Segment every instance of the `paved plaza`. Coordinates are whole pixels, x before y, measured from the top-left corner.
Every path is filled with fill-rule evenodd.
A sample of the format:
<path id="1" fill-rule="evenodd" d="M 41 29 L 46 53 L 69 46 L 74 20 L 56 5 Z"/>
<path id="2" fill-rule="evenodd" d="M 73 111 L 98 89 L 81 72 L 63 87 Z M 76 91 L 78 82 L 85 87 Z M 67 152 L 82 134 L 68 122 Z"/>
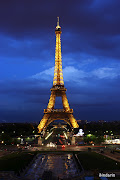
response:
<path id="1" fill-rule="evenodd" d="M 38 155 L 37 159 L 35 161 L 31 166 L 27 172 L 26 173 L 24 177 L 25 178 L 31 180 L 35 180 L 43 178 L 46 176 L 47 178 L 47 174 L 53 178 L 57 179 L 72 178 L 78 177 L 80 172 L 78 170 L 73 157 L 72 154 L 50 154 L 44 155 L 44 154 L 42 155 Z"/>

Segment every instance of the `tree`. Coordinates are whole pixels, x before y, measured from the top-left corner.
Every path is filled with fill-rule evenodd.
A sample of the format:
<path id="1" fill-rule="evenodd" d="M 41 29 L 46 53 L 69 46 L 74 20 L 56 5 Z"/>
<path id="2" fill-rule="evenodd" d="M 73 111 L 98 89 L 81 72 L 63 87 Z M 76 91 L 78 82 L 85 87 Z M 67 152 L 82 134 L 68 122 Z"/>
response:
<path id="1" fill-rule="evenodd" d="M 92 134 L 88 134 L 88 135 L 84 137 L 84 142 L 89 143 L 87 144 L 91 144 L 91 142 L 95 142 L 96 138 L 96 136 Z"/>
<path id="2" fill-rule="evenodd" d="M 105 138 L 102 136 L 98 136 L 95 141 L 96 144 L 100 144 L 105 141 Z"/>

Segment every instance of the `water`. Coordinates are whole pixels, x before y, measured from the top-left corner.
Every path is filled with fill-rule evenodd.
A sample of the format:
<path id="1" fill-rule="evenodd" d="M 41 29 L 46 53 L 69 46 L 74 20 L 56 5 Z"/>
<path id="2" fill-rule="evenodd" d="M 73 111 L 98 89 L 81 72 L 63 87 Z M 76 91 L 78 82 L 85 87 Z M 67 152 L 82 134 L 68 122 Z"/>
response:
<path id="1" fill-rule="evenodd" d="M 94 180 L 94 177 L 85 177 L 85 180 Z"/>
<path id="2" fill-rule="evenodd" d="M 27 171 L 25 175 L 26 179 L 33 180 L 39 180 L 43 177 L 51 176 L 51 179 L 55 177 L 56 178 L 64 179 L 65 178 L 71 178 L 77 177 L 79 176 L 79 172 L 77 168 L 74 160 L 72 154 L 49 154 L 45 155 L 39 155 L 35 161 L 31 166 L 29 170 Z"/>
<path id="3" fill-rule="evenodd" d="M 94 177 L 90 176 L 92 177 L 85 177 L 85 180 L 94 180 Z M 105 177 L 102 177 L 99 179 L 104 180 L 109 180 Z"/>

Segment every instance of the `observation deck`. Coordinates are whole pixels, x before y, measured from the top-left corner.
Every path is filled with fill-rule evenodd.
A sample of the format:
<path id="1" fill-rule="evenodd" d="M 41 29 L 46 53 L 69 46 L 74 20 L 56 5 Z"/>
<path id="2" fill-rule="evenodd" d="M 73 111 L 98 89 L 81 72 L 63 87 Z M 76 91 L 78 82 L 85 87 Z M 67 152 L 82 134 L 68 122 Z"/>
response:
<path id="1" fill-rule="evenodd" d="M 62 109 L 44 109 L 44 113 L 68 113 L 72 114 L 73 113 L 73 109 L 67 110 L 69 111 Z"/>
<path id="2" fill-rule="evenodd" d="M 67 91 L 67 89 L 63 86 L 60 85 L 56 85 L 54 86 L 49 90 L 54 91 Z"/>

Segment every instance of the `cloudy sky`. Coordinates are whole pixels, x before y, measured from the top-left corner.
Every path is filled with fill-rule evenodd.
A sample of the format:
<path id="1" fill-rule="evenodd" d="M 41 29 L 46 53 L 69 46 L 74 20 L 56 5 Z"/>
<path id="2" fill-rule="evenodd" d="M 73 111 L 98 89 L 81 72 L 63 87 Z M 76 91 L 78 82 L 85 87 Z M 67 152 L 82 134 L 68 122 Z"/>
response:
<path id="1" fill-rule="evenodd" d="M 61 42 L 62 40 L 62 50 L 63 72 L 64 80 L 70 107 L 74 109 L 74 115 L 76 119 L 81 119 L 90 121 L 103 119 L 107 121 L 116 120 L 120 120 L 120 38 L 120 0 L 65 0 L 58 1 L 58 0 L 49 1 L 35 0 L 1 0 L 0 3 L 0 122 L 39 122 L 43 115 L 43 111 L 47 106 L 50 94 L 50 89 L 52 85 L 54 70 L 55 42 L 55 29 L 57 18 L 59 15 L 62 29 Z M 57 97 L 56 104 L 56 108 L 62 105 Z"/>

